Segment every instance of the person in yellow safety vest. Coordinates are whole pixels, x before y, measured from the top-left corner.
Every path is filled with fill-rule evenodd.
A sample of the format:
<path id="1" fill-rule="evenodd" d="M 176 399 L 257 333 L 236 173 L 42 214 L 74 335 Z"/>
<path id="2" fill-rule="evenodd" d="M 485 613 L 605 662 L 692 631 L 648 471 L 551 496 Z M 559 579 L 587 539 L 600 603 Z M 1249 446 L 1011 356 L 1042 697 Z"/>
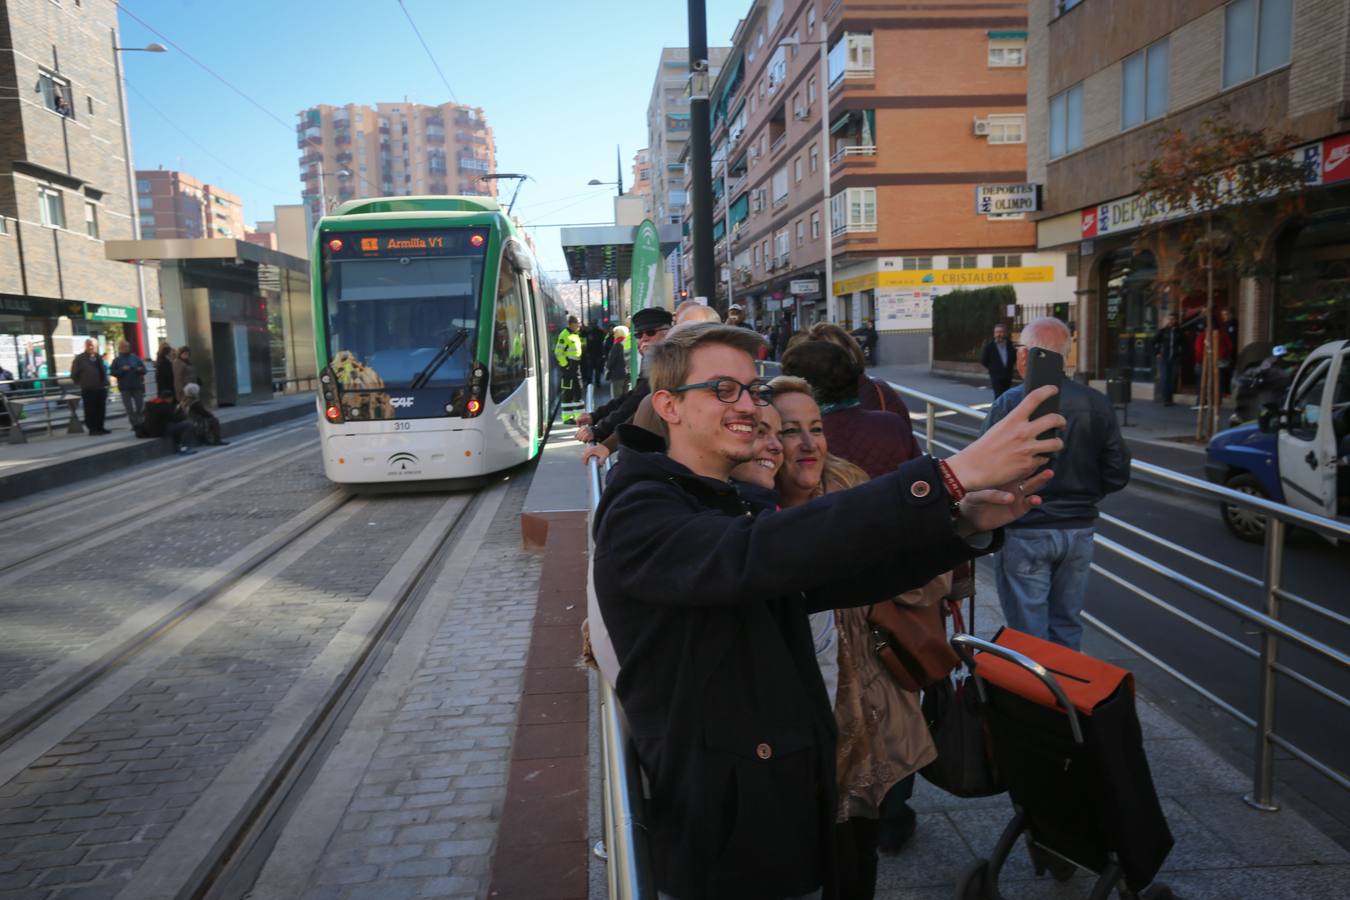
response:
<path id="1" fill-rule="evenodd" d="M 562 395 L 562 420 L 564 424 L 572 424 L 583 410 L 584 404 L 580 379 L 580 362 L 583 344 L 580 334 L 580 320 L 574 316 L 569 316 L 566 329 L 560 333 L 554 349 L 554 356 L 562 370 L 560 384 Z"/>

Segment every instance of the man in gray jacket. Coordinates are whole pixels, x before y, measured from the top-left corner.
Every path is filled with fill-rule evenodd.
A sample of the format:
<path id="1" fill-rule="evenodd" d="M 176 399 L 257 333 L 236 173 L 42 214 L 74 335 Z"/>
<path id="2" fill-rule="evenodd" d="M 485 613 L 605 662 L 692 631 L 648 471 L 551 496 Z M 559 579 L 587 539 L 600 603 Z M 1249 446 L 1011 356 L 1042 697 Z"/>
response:
<path id="1" fill-rule="evenodd" d="M 104 427 L 109 381 L 107 369 L 97 350 L 94 340 L 86 339 L 83 352 L 73 359 L 70 370 L 70 378 L 81 391 L 87 430 L 91 436 L 110 434 Z"/>
<path id="2" fill-rule="evenodd" d="M 1081 616 L 1090 573 L 1097 506 L 1106 494 L 1123 489 L 1129 481 L 1131 454 L 1122 437 L 1112 408 L 1104 394 L 1068 379 L 1060 389 L 1060 413 L 1065 417 L 1064 448 L 1051 463 L 1055 476 L 1041 492 L 1043 504 L 1005 528 L 1005 542 L 994 563 L 1001 606 L 1010 627 L 1077 650 L 1081 643 Z M 1070 329 L 1059 319 L 1044 316 L 1025 326 L 1016 358 L 1017 372 L 1025 379 L 1028 348 L 1041 348 L 1067 355 L 1071 341 Z M 1025 387 L 1019 385 L 1003 393 L 992 406 L 983 426 L 986 431 L 1022 401 Z"/>

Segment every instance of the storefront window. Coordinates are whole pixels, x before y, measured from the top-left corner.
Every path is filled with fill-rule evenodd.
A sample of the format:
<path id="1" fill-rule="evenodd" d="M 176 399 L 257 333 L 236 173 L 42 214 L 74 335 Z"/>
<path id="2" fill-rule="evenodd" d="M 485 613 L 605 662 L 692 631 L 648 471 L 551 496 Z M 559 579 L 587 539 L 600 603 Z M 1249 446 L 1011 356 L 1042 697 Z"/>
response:
<path id="1" fill-rule="evenodd" d="M 1285 345 L 1290 363 L 1299 363 L 1314 349 L 1326 342 L 1350 337 L 1350 209 L 1340 209 L 1312 216 L 1306 223 L 1285 233 L 1278 244 L 1276 298 L 1272 336 L 1274 341 Z"/>
<path id="2" fill-rule="evenodd" d="M 1147 251 L 1136 253 L 1130 250 L 1120 250 L 1109 256 L 1102 266 L 1105 335 L 1104 352 L 1105 368 L 1111 372 L 1129 368 L 1133 381 L 1149 381 L 1153 380 L 1153 355 L 1149 344 L 1158 326 L 1158 313 L 1154 301 L 1154 284 L 1157 268 L 1153 255 Z"/>

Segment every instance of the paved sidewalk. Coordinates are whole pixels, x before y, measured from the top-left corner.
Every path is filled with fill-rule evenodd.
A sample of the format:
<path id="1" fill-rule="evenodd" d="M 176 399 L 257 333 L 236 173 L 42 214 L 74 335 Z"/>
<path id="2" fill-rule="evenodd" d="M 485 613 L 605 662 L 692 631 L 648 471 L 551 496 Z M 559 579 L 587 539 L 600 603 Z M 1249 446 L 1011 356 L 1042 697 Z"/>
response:
<path id="1" fill-rule="evenodd" d="M 8 500 L 115 471 L 152 459 L 172 455 L 169 439 L 140 439 L 134 435 L 124 415 L 113 416 L 111 407 L 107 425 L 111 435 L 93 436 L 86 433 L 67 433 L 63 424 L 51 434 L 30 434 L 25 444 L 0 444 L 0 498 Z M 213 411 L 221 423 L 222 433 L 227 440 L 237 435 L 314 414 L 314 395 L 307 393 L 286 395 L 259 403 L 218 409 Z"/>
<path id="2" fill-rule="evenodd" d="M 1154 782 L 1176 843 L 1158 878 L 1186 900 L 1249 898 L 1272 900 L 1342 897 L 1350 872 L 1350 854 L 1291 808 L 1264 814 L 1247 807 L 1241 796 L 1251 788 L 1250 776 L 1234 768 L 1150 700 L 1140 696 L 1138 708 Z M 918 778 L 912 805 L 919 815 L 919 827 L 911 844 L 896 857 L 882 857 L 876 900 L 950 900 L 954 883 L 963 869 L 977 859 L 988 857 L 1013 811 L 1006 795 L 968 800 L 951 796 Z M 1061 900 L 1086 897 L 1092 878 L 1082 874 L 1065 885 L 1034 876 L 1024 846 L 1019 844 L 1006 863 L 999 887 L 1006 898 Z M 1004 624 L 993 581 L 992 561 L 982 560 L 978 567 L 976 634 L 989 638 Z"/>

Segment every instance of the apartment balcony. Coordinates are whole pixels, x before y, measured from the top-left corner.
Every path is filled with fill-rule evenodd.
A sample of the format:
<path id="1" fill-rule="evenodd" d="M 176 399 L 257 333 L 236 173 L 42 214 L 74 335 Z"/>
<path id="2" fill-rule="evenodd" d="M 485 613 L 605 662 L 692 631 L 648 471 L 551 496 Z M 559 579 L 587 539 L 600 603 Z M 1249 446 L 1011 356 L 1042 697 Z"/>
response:
<path id="1" fill-rule="evenodd" d="M 302 149 L 307 146 L 321 145 L 323 141 L 321 133 L 306 132 L 297 138 L 297 147 Z"/>
<path id="2" fill-rule="evenodd" d="M 426 116 L 423 120 L 424 124 L 429 128 L 438 128 L 443 129 L 445 124 L 443 116 L 439 114 L 432 114 Z"/>
<path id="3" fill-rule="evenodd" d="M 305 166 L 319 164 L 322 162 L 323 158 L 322 154 L 314 152 L 307 153 L 300 158 L 300 165 Z"/>
<path id="4" fill-rule="evenodd" d="M 425 136 L 426 143 L 432 145 L 443 145 L 445 142 L 445 135 L 442 133 L 439 134 L 428 132 Z"/>
<path id="5" fill-rule="evenodd" d="M 840 147 L 831 158 L 831 169 L 837 168 L 847 163 L 857 162 L 865 165 L 870 164 L 874 165 L 877 152 L 876 145 L 851 145 Z"/>
<path id="6" fill-rule="evenodd" d="M 334 135 L 334 140 L 336 144 L 343 145 L 351 144 L 351 135 L 349 131 L 342 130 L 344 131 L 336 131 Z"/>

